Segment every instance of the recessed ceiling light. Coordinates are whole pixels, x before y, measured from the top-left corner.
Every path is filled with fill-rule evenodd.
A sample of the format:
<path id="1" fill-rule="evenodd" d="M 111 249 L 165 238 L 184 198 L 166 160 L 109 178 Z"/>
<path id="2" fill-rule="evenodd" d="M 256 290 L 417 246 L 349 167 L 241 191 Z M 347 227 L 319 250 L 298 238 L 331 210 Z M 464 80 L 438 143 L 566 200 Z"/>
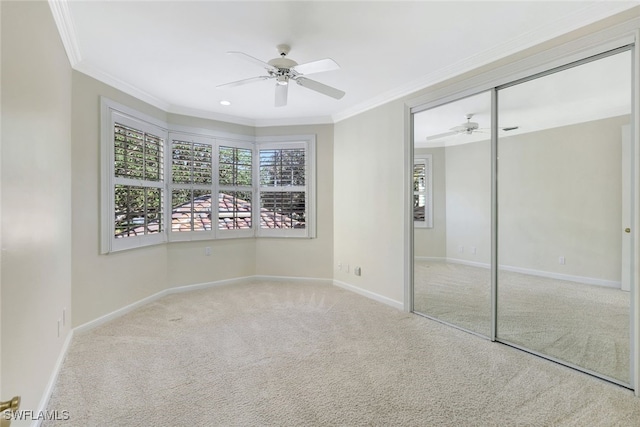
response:
<path id="1" fill-rule="evenodd" d="M 231 104 L 231 102 L 226 100 L 222 100 L 221 102 L 220 100 L 220 104 L 224 106 L 230 106 Z"/>

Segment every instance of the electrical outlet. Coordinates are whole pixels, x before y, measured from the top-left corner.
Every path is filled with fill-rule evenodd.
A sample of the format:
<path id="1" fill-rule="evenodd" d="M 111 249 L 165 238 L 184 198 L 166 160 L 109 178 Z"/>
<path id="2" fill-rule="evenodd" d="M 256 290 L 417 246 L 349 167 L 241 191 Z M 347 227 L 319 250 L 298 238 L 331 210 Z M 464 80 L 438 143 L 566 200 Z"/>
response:
<path id="1" fill-rule="evenodd" d="M 565 257 L 564 256 L 560 256 L 559 259 L 559 264 L 561 265 L 565 265 L 566 263 Z"/>
<path id="2" fill-rule="evenodd" d="M 463 253 L 464 251 L 464 247 L 462 246 L 458 246 L 458 251 L 459 253 Z"/>
<path id="3" fill-rule="evenodd" d="M 338 270 L 342 270 L 343 266 L 341 262 L 339 262 L 338 265 Z"/>
<path id="4" fill-rule="evenodd" d="M 471 247 L 471 253 L 475 255 L 476 253 L 477 255 L 477 248 L 475 247 Z"/>
<path id="5" fill-rule="evenodd" d="M 206 256 L 210 256 L 211 254 L 211 247 L 205 247 L 205 254 Z"/>
<path id="6" fill-rule="evenodd" d="M 361 267 L 357 266 L 355 267 L 354 268 L 354 274 L 357 276 L 361 276 Z"/>

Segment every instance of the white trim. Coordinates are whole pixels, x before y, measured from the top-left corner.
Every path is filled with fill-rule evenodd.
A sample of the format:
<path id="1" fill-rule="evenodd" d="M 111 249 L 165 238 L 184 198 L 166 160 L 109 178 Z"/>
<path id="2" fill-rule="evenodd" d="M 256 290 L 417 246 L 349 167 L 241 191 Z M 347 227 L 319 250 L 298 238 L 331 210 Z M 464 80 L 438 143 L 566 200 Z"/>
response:
<path id="1" fill-rule="evenodd" d="M 122 316 L 134 310 L 168 295 L 187 292 L 221 286 L 251 283 L 257 280 L 268 281 L 278 281 L 301 282 L 325 284 L 334 284 L 333 279 L 327 279 L 307 277 L 275 276 L 267 275 L 254 275 L 203 283 L 171 287 L 134 302 L 104 315 L 98 318 L 73 328 L 72 332 L 76 334 L 81 334 Z"/>
<path id="2" fill-rule="evenodd" d="M 414 242 L 414 214 L 412 206 L 413 200 L 413 165 L 415 152 L 413 144 L 414 138 L 414 117 L 406 103 L 403 107 L 404 119 L 403 158 L 404 156 L 403 181 L 406 184 L 403 192 L 404 221 L 403 222 L 403 240 L 405 244 L 403 248 L 403 294 L 404 311 L 408 312 L 412 312 L 414 308 L 414 270 L 413 266 L 414 262 L 415 247 Z"/>
<path id="3" fill-rule="evenodd" d="M 212 240 L 234 238 L 315 238 L 317 227 L 317 211 L 316 188 L 317 184 L 316 163 L 316 134 L 269 136 L 256 137 L 252 135 L 236 134 L 222 131 L 171 124 L 101 96 L 100 163 L 101 177 L 100 190 L 100 254 L 104 255 L 113 252 L 178 241 Z M 164 191 L 164 229 L 159 233 L 127 239 L 114 239 L 113 234 L 113 223 L 110 219 L 114 208 L 113 184 L 127 179 L 113 177 L 113 166 L 114 162 L 112 129 L 116 122 L 160 136 L 160 130 L 164 141 L 164 177 L 157 187 Z M 186 141 L 211 144 L 213 151 L 213 181 L 211 187 L 212 201 L 216 201 L 221 188 L 231 191 L 250 191 L 252 195 L 254 224 L 250 230 L 222 230 L 217 227 L 219 213 L 212 202 L 212 229 L 208 231 L 174 233 L 172 229 L 172 205 L 166 202 L 171 199 L 173 189 L 197 187 L 172 183 L 172 142 L 174 138 Z M 277 191 L 270 187 L 264 190 L 259 187 L 259 154 L 261 147 L 288 149 L 294 147 L 304 149 L 306 154 L 305 187 L 282 187 L 282 191 L 304 191 L 306 199 L 306 227 L 302 229 L 260 229 L 260 191 Z M 218 181 L 219 153 L 220 146 L 238 147 L 252 150 L 253 182 L 251 187 L 221 186 Z M 148 186 L 148 182 L 143 184 L 142 181 L 134 183 L 120 182 L 126 185 Z"/>
<path id="4" fill-rule="evenodd" d="M 121 91 L 129 95 L 165 112 L 169 109 L 170 105 L 169 103 L 124 81 L 82 62 L 73 67 L 75 70 L 95 79 L 105 84 Z"/>
<path id="5" fill-rule="evenodd" d="M 510 63 L 495 70 L 491 70 L 464 80 L 407 100 L 406 103 L 413 113 L 422 111 L 473 95 L 484 92 L 505 84 L 562 66 L 566 65 L 633 43 L 635 39 L 633 33 L 637 27 L 640 27 L 640 18 L 636 18 L 613 27 L 589 35 L 584 37 Z"/>
<path id="6" fill-rule="evenodd" d="M 499 270 L 513 272 L 540 277 L 569 281 L 590 285 L 620 289 L 621 287 L 621 282 L 617 281 L 558 273 L 513 266 L 503 265 L 499 265 Z M 454 258 L 440 257 L 414 257 L 418 261 L 433 261 L 464 265 L 487 269 L 491 269 L 491 264 Z"/>
<path id="7" fill-rule="evenodd" d="M 65 0 L 49 0 L 48 3 L 50 8 L 69 61 L 72 68 L 75 68 L 81 61 L 81 55 L 77 40 L 75 29 L 68 6 L 68 2 Z"/>
<path id="8" fill-rule="evenodd" d="M 412 173 L 413 171 L 414 173 L 416 164 L 423 164 L 425 168 L 425 188 L 424 192 L 425 202 L 425 219 L 422 221 L 416 221 L 414 216 L 414 228 L 424 228 L 429 229 L 433 228 L 433 173 L 432 166 L 433 168 L 432 154 L 414 154 L 413 167 Z M 411 204 L 413 207 L 413 198 L 417 194 L 414 189 Z"/>
<path id="9" fill-rule="evenodd" d="M 317 116 L 293 118 L 275 119 L 255 119 L 244 117 L 235 116 L 214 112 L 185 107 L 181 106 L 171 105 L 166 112 L 173 114 L 201 118 L 235 124 L 253 127 L 255 128 L 281 126 L 311 125 L 334 124 L 332 116 Z"/>
<path id="10" fill-rule="evenodd" d="M 170 133 L 176 133 L 189 136 L 189 137 L 212 138 L 218 140 L 228 141 L 230 143 L 235 143 L 242 142 L 254 144 L 256 140 L 256 137 L 252 135 L 237 134 L 224 131 L 215 130 L 169 123 L 167 125 Z"/>
<path id="11" fill-rule="evenodd" d="M 69 348 L 71 344 L 74 333 L 73 329 L 68 332 L 53 369 L 48 382 L 47 382 L 39 403 L 37 413 L 39 414 L 46 411 L 50 398 L 56 385 L 59 374 L 61 370 Z M 32 422 L 31 427 L 39 427 L 42 421 L 40 418 Z"/>
<path id="12" fill-rule="evenodd" d="M 125 306 L 91 321 L 78 326 L 72 330 L 76 333 L 84 333 L 99 326 L 124 315 L 134 310 L 165 296 L 172 294 L 198 290 L 225 285 L 250 282 L 254 278 L 251 276 L 236 278 L 190 285 L 178 286 L 163 290 Z"/>
<path id="13" fill-rule="evenodd" d="M 416 255 L 415 260 L 420 261 L 429 261 L 446 262 L 448 258 L 444 257 L 433 257 L 421 256 L 417 256 Z"/>
<path id="14" fill-rule="evenodd" d="M 536 270 L 510 266 L 499 265 L 498 269 L 501 270 L 536 276 L 560 280 L 570 281 L 590 285 L 620 289 L 621 287 L 621 282 L 611 280 L 579 276 Z"/>
<path id="15" fill-rule="evenodd" d="M 85 333 L 93 329 L 118 318 L 134 310 L 168 295 L 205 289 L 221 286 L 247 283 L 251 283 L 257 280 L 268 281 L 281 281 L 315 283 L 330 285 L 335 283 L 330 279 L 300 277 L 256 275 L 190 285 L 178 286 L 166 289 L 132 303 L 98 318 L 78 326 L 70 330 L 61 349 L 47 384 L 41 397 L 38 408 L 38 413 L 45 411 L 56 385 L 58 378 L 60 372 L 74 336 Z M 43 420 L 34 420 L 30 427 L 39 427 Z"/>
<path id="16" fill-rule="evenodd" d="M 410 82 L 399 88 L 381 94 L 376 97 L 338 113 L 332 116 L 335 123 L 398 99 L 447 81 L 463 74 L 545 42 L 623 11 L 632 8 L 621 3 L 615 9 L 611 7 L 612 2 L 601 2 L 586 8 L 580 12 L 582 16 L 577 21 L 574 16 L 554 21 L 502 44 L 497 45 L 490 49 L 446 67 L 439 69 L 423 78 Z M 572 53 L 581 51 L 585 46 L 600 45 L 604 42 L 628 33 L 640 26 L 640 18 L 632 20 L 582 38 L 573 43 L 571 49 L 565 49 L 563 56 L 568 57 Z M 541 55 L 537 55 L 518 62 L 515 65 L 528 70 L 535 66 L 541 65 L 545 68 L 549 57 L 558 57 L 556 51 L 547 51 Z M 466 80 L 457 85 L 461 90 L 481 86 L 478 82 L 490 75 L 494 76 L 510 75 L 511 71 L 507 73 L 493 71 L 474 78 L 472 84 L 467 83 L 472 80 Z M 415 99 L 407 104 L 412 107 L 427 103 L 427 101 Z M 499 85 L 494 83 L 489 83 L 484 90 Z M 451 87 L 446 87 L 443 91 L 451 93 Z M 431 93 L 425 97 L 433 99 Z M 547 60 L 541 60 L 540 56 L 546 57 Z M 598 9 L 605 8 L 610 10 L 604 11 Z M 454 99 L 462 97 L 457 94 Z M 533 57 L 536 61 L 528 61 Z M 575 62 L 574 58 L 567 62 Z M 503 68 L 511 70 L 511 66 Z"/>
<path id="17" fill-rule="evenodd" d="M 551 20 L 535 29 L 456 63 L 437 70 L 426 76 L 384 93 L 330 116 L 320 116 L 278 119 L 254 119 L 229 115 L 174 105 L 81 61 L 81 54 L 67 0 L 48 0 L 51 10 L 72 68 L 163 110 L 168 113 L 185 115 L 256 127 L 283 126 L 336 123 L 432 86 L 524 50 L 630 9 L 634 6 L 632 2 L 596 2 L 571 15 L 558 20 Z M 633 31 L 639 26 L 636 18 L 616 26 L 596 33 L 594 37 L 589 36 L 578 40 L 588 45 L 593 44 L 593 40 L 597 40 L 601 43 L 618 35 Z"/>
<path id="18" fill-rule="evenodd" d="M 112 215 L 114 211 L 114 185 L 120 184 L 159 189 L 166 194 L 166 182 L 167 172 L 166 151 L 168 136 L 166 124 L 162 121 L 153 117 L 140 113 L 133 109 L 102 96 L 100 96 L 100 112 L 101 116 L 100 129 L 100 174 L 101 178 L 100 189 L 100 254 L 104 255 L 114 252 L 158 244 L 166 243 L 168 235 L 165 231 L 167 226 L 165 216 L 164 221 L 164 227 L 160 232 L 149 235 L 118 239 L 114 237 L 114 224 Z M 114 148 L 113 131 L 116 123 L 131 127 L 146 133 L 152 134 L 162 139 L 164 163 L 163 167 L 164 173 L 161 181 L 155 182 L 140 179 L 132 180 L 114 177 Z"/>
<path id="19" fill-rule="evenodd" d="M 271 281 L 275 282 L 279 281 L 294 282 L 303 282 L 307 284 L 318 284 L 333 285 L 333 280 L 331 279 L 316 278 L 308 277 L 281 276 L 267 275 L 256 275 L 251 277 L 253 279 L 263 281 Z"/>
<path id="20" fill-rule="evenodd" d="M 255 212 L 254 216 L 257 220 L 255 231 L 256 237 L 293 238 L 317 238 L 317 204 L 316 143 L 316 134 L 305 134 L 303 135 L 261 136 L 255 138 L 256 150 L 255 154 L 254 171 L 258 185 L 255 192 L 255 200 L 254 204 Z M 301 188 L 291 187 L 260 187 L 260 149 L 288 149 L 290 148 L 301 148 L 305 150 L 305 186 Z M 277 192 L 279 191 L 304 191 L 306 200 L 306 223 L 304 229 L 265 229 L 260 227 L 260 197 L 263 192 Z"/>
<path id="21" fill-rule="evenodd" d="M 333 279 L 333 285 L 358 294 L 392 307 L 400 310 L 404 310 L 404 304 L 402 301 L 398 301 L 367 290 L 361 288 L 338 280 Z"/>
<path id="22" fill-rule="evenodd" d="M 313 117 L 285 118 L 281 119 L 255 119 L 255 127 L 289 126 L 306 125 L 313 125 L 332 124 L 335 122 L 331 116 L 315 116 Z"/>
<path id="23" fill-rule="evenodd" d="M 631 385 L 634 390 L 635 396 L 640 397 L 640 275 L 638 257 L 640 250 L 640 188 L 638 184 L 638 178 L 640 174 L 640 136 L 638 118 L 640 110 L 640 47 L 637 43 L 640 39 L 640 30 L 635 30 L 635 42 L 632 52 L 633 61 L 632 94 L 632 117 L 636 119 L 631 121 L 631 150 L 632 156 L 631 177 L 631 225 L 632 231 L 630 244 L 631 248 L 630 256 L 632 265 L 631 282 L 631 310 L 630 329 L 631 349 L 630 353 L 631 365 Z"/>

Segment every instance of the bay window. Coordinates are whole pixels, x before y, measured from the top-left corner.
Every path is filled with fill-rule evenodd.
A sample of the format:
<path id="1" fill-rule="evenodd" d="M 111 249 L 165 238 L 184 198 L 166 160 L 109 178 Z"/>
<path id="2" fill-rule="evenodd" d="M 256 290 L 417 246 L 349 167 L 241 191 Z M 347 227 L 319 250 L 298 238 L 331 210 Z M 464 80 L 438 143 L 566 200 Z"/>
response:
<path id="1" fill-rule="evenodd" d="M 250 237 L 315 237 L 315 135 L 252 138 L 207 130 L 179 127 L 174 130 L 167 124 L 103 97 L 101 131 L 101 254 L 171 241 Z"/>

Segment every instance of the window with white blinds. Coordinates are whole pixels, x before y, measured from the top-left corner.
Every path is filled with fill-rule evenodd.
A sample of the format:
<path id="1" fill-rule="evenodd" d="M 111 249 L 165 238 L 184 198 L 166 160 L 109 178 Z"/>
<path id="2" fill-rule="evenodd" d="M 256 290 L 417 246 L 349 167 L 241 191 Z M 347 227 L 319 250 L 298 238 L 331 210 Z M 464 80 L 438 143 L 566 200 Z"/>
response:
<path id="1" fill-rule="evenodd" d="M 221 236 L 227 235 L 226 230 L 243 230 L 242 235 L 253 235 L 253 153 L 254 147 L 250 144 L 230 146 L 223 142 L 218 149 L 218 228 L 221 232 Z M 236 237 L 241 233 L 235 233 Z"/>
<path id="2" fill-rule="evenodd" d="M 314 189 L 311 184 L 314 180 L 313 164 L 314 140 L 308 139 L 303 141 L 292 141 L 287 143 L 283 141 L 270 143 L 266 142 L 259 144 L 258 152 L 259 162 L 259 188 L 258 195 L 260 214 L 260 222 L 258 235 L 265 236 L 296 237 L 314 237 L 314 229 L 308 226 L 314 222 L 312 218 L 314 197 Z"/>
<path id="3" fill-rule="evenodd" d="M 169 132 L 167 124 L 122 105 L 102 98 L 101 160 L 101 252 L 106 253 L 170 241 L 244 237 L 315 237 L 315 136 L 250 137 L 179 126 Z"/>
<path id="4" fill-rule="evenodd" d="M 213 140 L 174 133 L 170 133 L 171 149 L 171 205 L 170 215 L 171 219 L 170 240 L 193 239 L 193 233 L 202 234 L 207 238 L 212 238 L 212 221 L 213 167 Z M 182 233 L 181 238 L 175 233 Z"/>
<path id="5" fill-rule="evenodd" d="M 163 191 L 159 185 L 163 177 L 163 141 L 162 137 L 116 122 L 114 128 L 114 237 L 119 239 L 127 237 L 160 233 L 163 227 L 162 214 Z"/>
<path id="6" fill-rule="evenodd" d="M 112 251 L 165 242 L 165 179 L 164 156 L 167 137 L 165 129 L 152 123 L 138 120 L 111 108 L 106 108 L 103 112 L 103 140 L 102 155 L 106 162 L 102 166 L 103 206 L 107 207 L 107 212 L 103 213 L 101 246 L 104 253 Z"/>
<path id="7" fill-rule="evenodd" d="M 413 206 L 414 226 L 421 228 L 430 228 L 433 226 L 432 221 L 433 216 L 432 197 L 432 155 L 416 155 L 414 158 L 413 183 Z"/>

